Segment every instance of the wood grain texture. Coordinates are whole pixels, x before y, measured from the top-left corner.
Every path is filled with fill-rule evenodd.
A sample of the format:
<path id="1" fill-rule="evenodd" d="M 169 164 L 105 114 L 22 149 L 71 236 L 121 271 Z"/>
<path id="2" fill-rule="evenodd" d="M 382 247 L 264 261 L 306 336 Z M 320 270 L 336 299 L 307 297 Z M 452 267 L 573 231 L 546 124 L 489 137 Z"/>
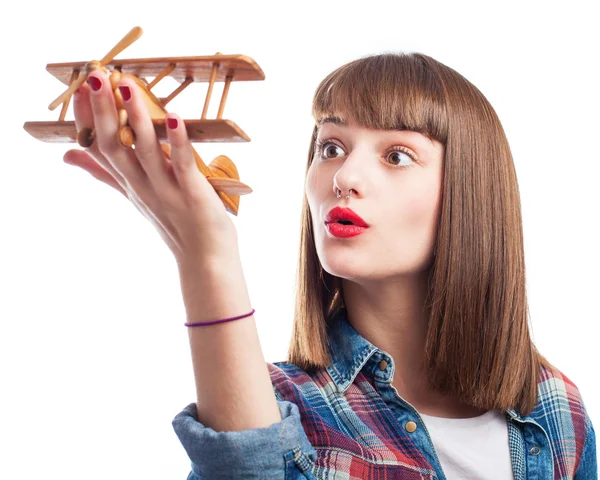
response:
<path id="1" fill-rule="evenodd" d="M 176 64 L 175 68 L 167 74 L 181 84 L 189 77 L 193 78 L 193 82 L 209 82 L 214 62 L 219 63 L 215 77 L 215 82 L 224 82 L 228 76 L 232 76 L 232 81 L 259 81 L 265 79 L 265 74 L 256 62 L 248 56 L 238 54 L 234 55 L 222 55 L 152 58 L 143 58 L 114 60 L 104 66 L 110 69 L 119 67 L 123 73 L 128 73 L 140 77 L 155 77 L 159 75 L 171 64 Z M 66 85 L 68 85 L 73 69 L 84 69 L 86 61 L 58 63 L 47 64 L 46 70 Z"/>
<path id="2" fill-rule="evenodd" d="M 208 142 L 249 142 L 250 138 L 233 120 L 214 119 L 207 119 L 203 120 L 183 120 L 191 143 Z M 50 143 L 77 143 L 77 133 L 74 121 L 32 121 L 24 123 L 24 129 L 34 137 L 39 140 Z M 158 140 L 162 143 L 167 143 L 165 119 L 154 119 L 153 121 Z"/>

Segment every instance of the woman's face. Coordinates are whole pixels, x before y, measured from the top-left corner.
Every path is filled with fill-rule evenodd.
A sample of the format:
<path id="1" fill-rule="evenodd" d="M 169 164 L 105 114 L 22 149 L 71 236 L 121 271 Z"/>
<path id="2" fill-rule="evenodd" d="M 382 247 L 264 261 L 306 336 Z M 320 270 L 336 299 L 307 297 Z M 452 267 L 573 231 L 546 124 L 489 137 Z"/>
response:
<path id="1" fill-rule="evenodd" d="M 439 208 L 444 149 L 441 143 L 416 132 L 367 129 L 353 124 L 342 124 L 335 120 L 322 122 L 318 130 L 314 157 L 306 177 L 305 188 L 312 218 L 317 253 L 324 270 L 335 276 L 356 281 L 363 279 L 381 279 L 392 276 L 420 272 L 429 267 L 431 263 Z M 370 226 L 362 234 L 348 238 L 340 238 L 333 235 L 325 223 L 328 212 L 336 206 L 351 208 Z M 342 190 L 341 198 L 336 198 L 337 188 Z M 353 192 L 349 199 L 345 198 L 351 188 Z"/>

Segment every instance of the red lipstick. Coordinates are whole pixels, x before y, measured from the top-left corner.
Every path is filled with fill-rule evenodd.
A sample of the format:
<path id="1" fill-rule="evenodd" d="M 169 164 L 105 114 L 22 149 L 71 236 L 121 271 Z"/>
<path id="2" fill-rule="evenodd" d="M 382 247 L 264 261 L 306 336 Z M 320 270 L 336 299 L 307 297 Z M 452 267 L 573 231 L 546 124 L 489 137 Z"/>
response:
<path id="1" fill-rule="evenodd" d="M 341 238 L 349 238 L 363 233 L 369 226 L 359 215 L 349 208 L 335 207 L 327 214 L 325 221 L 326 227 L 333 236 Z"/>

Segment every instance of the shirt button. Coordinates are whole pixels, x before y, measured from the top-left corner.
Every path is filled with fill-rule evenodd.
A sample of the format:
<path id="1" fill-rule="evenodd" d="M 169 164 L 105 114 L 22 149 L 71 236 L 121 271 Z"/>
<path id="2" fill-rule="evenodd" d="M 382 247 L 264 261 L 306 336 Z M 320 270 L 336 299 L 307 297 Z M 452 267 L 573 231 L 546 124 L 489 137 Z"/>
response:
<path id="1" fill-rule="evenodd" d="M 405 424 L 405 428 L 409 433 L 413 433 L 417 428 L 417 424 L 413 421 L 409 421 Z"/>
<path id="2" fill-rule="evenodd" d="M 382 360 L 379 365 L 380 370 L 385 370 L 387 368 L 388 364 L 386 360 Z"/>
<path id="3" fill-rule="evenodd" d="M 541 449 L 537 446 L 533 446 L 529 451 L 530 454 L 533 455 L 538 456 L 541 451 Z"/>

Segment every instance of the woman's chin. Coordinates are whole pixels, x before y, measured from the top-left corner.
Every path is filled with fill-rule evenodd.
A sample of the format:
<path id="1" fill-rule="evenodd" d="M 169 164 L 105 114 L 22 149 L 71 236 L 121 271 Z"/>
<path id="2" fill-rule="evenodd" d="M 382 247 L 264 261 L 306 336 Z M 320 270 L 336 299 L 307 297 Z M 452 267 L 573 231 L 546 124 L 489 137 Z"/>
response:
<path id="1" fill-rule="evenodd" d="M 339 255 L 337 256 L 331 256 L 327 258 L 327 261 L 320 263 L 323 265 L 323 269 L 331 275 L 350 280 L 355 280 L 367 277 L 373 273 L 372 261 L 371 263 L 366 260 L 358 260 L 355 255 L 354 258 L 350 259 L 346 256 Z"/>

